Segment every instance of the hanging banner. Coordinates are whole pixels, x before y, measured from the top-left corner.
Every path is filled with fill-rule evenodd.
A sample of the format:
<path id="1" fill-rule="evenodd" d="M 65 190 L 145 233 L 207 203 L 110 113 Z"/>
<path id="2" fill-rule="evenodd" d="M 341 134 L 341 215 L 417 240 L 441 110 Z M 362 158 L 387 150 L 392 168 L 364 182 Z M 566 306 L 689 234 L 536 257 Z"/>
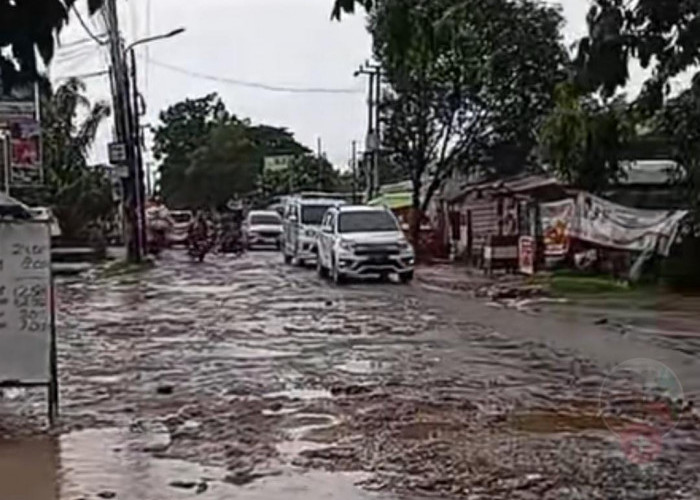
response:
<path id="1" fill-rule="evenodd" d="M 669 211 L 659 210 L 646 210 L 631 208 L 616 204 L 588 193 L 579 193 L 576 202 L 576 215 L 570 234 L 578 239 L 604 246 L 633 251 L 653 251 L 665 256 L 669 254 L 670 248 L 677 233 L 681 220 L 687 215 L 688 211 L 674 210 Z"/>
<path id="2" fill-rule="evenodd" d="M 566 255 L 569 251 L 570 233 L 574 220 L 576 204 L 572 198 L 560 201 L 540 204 L 540 217 L 542 228 L 542 232 L 544 243 L 544 255 L 548 257 L 558 257 Z"/>
<path id="3" fill-rule="evenodd" d="M 13 186 L 31 186 L 43 183 L 43 174 L 41 152 L 41 128 L 38 122 L 32 119 L 14 121 L 10 126 L 11 152 L 11 158 L 10 181 Z"/>

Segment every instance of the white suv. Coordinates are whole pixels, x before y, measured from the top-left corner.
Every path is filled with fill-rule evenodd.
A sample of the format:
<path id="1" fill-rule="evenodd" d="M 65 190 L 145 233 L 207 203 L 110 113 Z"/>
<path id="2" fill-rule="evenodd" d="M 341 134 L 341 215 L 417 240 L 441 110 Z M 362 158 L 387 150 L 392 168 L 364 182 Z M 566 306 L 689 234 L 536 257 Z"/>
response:
<path id="1" fill-rule="evenodd" d="M 323 219 L 317 245 L 318 249 L 317 268 L 320 276 L 325 277 L 331 276 L 334 282 L 341 283 L 348 277 L 378 276 L 384 278 L 391 274 L 397 274 L 401 282 L 406 283 L 413 279 L 415 255 L 412 247 L 405 237 L 395 216 L 389 209 L 378 207 L 356 206 L 341 206 L 329 209 Z"/>
<path id="2" fill-rule="evenodd" d="M 313 197 L 307 197 L 307 195 L 296 195 L 287 200 L 284 212 L 283 221 L 282 252 L 286 263 L 290 263 L 295 259 L 297 264 L 302 265 L 311 260 L 315 260 L 317 251 L 316 245 L 318 232 L 324 215 L 329 208 L 345 203 L 340 199 L 334 199 L 329 196 Z"/>

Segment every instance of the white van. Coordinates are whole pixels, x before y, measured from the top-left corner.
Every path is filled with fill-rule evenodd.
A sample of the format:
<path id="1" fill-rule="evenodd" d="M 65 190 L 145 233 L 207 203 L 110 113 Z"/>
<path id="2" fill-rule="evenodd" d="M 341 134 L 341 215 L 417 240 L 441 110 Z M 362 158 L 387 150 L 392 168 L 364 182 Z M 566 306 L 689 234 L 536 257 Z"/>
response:
<path id="1" fill-rule="evenodd" d="M 284 256 L 285 263 L 291 263 L 294 259 L 300 266 L 311 260 L 315 260 L 317 255 L 316 242 L 321 223 L 326 212 L 330 208 L 345 204 L 341 198 L 334 198 L 332 194 L 323 195 L 319 194 L 313 195 L 306 195 L 302 194 L 288 198 L 284 209 L 283 222 L 282 252 Z"/>

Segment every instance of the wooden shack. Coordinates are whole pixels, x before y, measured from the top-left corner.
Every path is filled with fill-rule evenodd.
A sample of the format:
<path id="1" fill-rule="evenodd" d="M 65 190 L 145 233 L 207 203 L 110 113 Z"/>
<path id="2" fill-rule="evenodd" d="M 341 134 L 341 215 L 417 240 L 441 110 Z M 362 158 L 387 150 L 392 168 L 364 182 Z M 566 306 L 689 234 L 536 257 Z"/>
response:
<path id="1" fill-rule="evenodd" d="M 517 259 L 517 244 L 518 236 L 532 233 L 534 226 L 532 209 L 534 202 L 553 201 L 566 197 L 566 191 L 556 178 L 537 175 L 521 175 L 515 177 L 465 185 L 460 192 L 447 201 L 448 213 L 449 239 L 457 257 L 473 265 L 484 266 L 486 256 L 492 265 L 496 261 L 501 261 L 502 267 L 511 267 Z"/>

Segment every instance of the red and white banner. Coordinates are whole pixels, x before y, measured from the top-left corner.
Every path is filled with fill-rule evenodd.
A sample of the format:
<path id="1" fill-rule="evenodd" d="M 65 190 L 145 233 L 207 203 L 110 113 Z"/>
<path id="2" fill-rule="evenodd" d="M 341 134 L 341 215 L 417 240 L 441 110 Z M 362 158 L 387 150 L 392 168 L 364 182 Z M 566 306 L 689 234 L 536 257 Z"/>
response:
<path id="1" fill-rule="evenodd" d="M 540 204 L 541 221 L 545 247 L 545 256 L 560 256 L 568 253 L 570 237 L 583 241 L 607 247 L 632 251 L 653 251 L 664 256 L 668 256 L 682 219 L 687 215 L 688 211 L 678 210 L 647 210 L 632 208 L 617 204 L 591 194 L 582 192 L 575 198 L 552 203 Z"/>
<path id="2" fill-rule="evenodd" d="M 545 247 L 544 252 L 545 256 L 558 257 L 566 255 L 569 249 L 571 228 L 574 220 L 576 204 L 572 198 L 560 201 L 540 204 L 540 216 L 542 227 L 542 233 Z"/>

